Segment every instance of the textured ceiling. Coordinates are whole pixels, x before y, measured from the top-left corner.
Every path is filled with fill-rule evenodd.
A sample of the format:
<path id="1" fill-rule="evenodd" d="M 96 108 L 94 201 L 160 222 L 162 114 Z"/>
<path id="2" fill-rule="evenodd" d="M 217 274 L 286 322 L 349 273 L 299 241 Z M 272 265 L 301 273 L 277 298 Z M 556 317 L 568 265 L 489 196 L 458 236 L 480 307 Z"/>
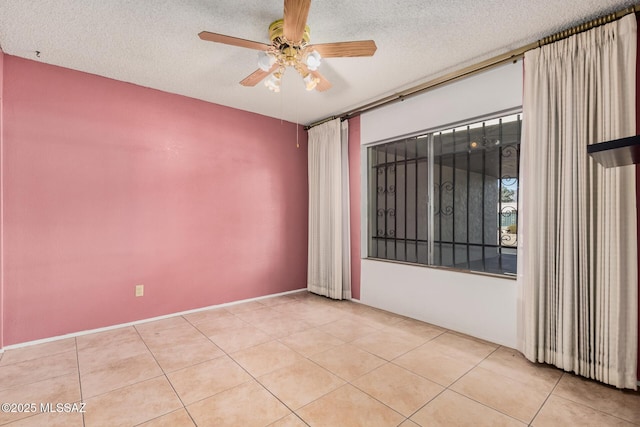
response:
<path id="1" fill-rule="evenodd" d="M 65 67 L 307 125 L 471 64 L 511 50 L 580 23 L 635 4 L 638 0 L 448 0 L 438 1 L 416 0 L 313 0 L 308 21 L 311 31 L 311 43 L 374 39 L 379 49 L 371 58 L 331 58 L 324 60 L 319 70 L 334 86 L 324 93 L 305 91 L 300 77 L 290 68 L 285 75 L 281 92 L 275 95 L 260 84 L 255 87 L 244 87 L 237 83 L 256 69 L 257 54 L 253 50 L 202 41 L 196 36 L 202 30 L 268 43 L 268 24 L 282 17 L 283 0 L 0 0 L 0 45 L 5 53 Z"/>

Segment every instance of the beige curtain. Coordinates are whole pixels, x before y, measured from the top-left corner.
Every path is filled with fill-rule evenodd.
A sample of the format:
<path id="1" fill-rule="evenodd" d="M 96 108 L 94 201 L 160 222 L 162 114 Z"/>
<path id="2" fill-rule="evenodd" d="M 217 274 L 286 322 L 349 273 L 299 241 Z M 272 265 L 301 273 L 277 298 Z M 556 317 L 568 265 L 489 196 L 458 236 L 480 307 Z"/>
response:
<path id="1" fill-rule="evenodd" d="M 526 53 L 521 166 L 520 266 L 519 277 L 523 291 L 524 353 L 529 360 L 553 364 L 563 369 L 622 388 L 636 389 L 638 290 L 635 173 L 633 166 L 604 169 L 587 154 L 586 145 L 635 135 L 636 17 L 631 14 L 622 19 Z"/>
<path id="2" fill-rule="evenodd" d="M 308 142 L 309 208 L 308 261 L 307 285 L 310 292 L 336 299 L 351 299 L 350 272 L 350 251 L 348 159 L 348 123 L 336 119 L 309 129 Z"/>

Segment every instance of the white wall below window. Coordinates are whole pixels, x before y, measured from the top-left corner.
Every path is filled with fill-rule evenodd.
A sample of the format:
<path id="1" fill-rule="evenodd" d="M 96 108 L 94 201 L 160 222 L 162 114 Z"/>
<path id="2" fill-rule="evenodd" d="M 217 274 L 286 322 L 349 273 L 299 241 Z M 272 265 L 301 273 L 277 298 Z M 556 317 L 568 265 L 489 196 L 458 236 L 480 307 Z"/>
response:
<path id="1" fill-rule="evenodd" d="M 366 259 L 368 231 L 367 216 L 367 175 L 366 146 L 436 128 L 521 107 L 522 103 L 522 62 L 500 66 L 400 102 L 361 115 L 362 173 L 361 187 L 362 203 L 362 233 L 361 302 L 379 308 L 427 322 L 513 348 L 517 348 L 518 314 L 518 283 L 513 279 L 458 272 L 448 270 Z"/>
<path id="2" fill-rule="evenodd" d="M 511 279 L 457 272 L 442 269 L 417 266 L 367 259 L 362 259 L 361 298 L 362 303 L 460 332 L 495 343 L 515 348 L 517 344 L 517 282 Z"/>

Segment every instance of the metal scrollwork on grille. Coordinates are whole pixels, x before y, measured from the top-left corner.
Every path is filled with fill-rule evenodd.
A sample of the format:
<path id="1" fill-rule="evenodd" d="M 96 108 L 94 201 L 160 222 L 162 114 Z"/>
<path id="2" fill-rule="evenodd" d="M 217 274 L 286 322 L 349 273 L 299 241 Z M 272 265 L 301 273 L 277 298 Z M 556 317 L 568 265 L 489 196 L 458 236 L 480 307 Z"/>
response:
<path id="1" fill-rule="evenodd" d="M 500 244 L 503 246 L 517 246 L 517 234 L 513 233 L 502 233 L 500 239 Z"/>
<path id="2" fill-rule="evenodd" d="M 378 194 L 395 194 L 396 188 L 394 185 L 390 185 L 386 190 L 384 186 L 378 186 L 377 189 Z"/>
<path id="3" fill-rule="evenodd" d="M 453 192 L 454 188 L 453 182 L 451 181 L 445 181 L 439 184 L 438 183 L 434 184 L 434 189 L 436 193 L 440 191 L 445 192 L 449 192 L 447 193 Z"/>
<path id="4" fill-rule="evenodd" d="M 503 220 L 503 224 L 505 219 L 510 223 L 507 227 L 503 227 L 500 237 L 500 244 L 503 246 L 517 246 L 517 209 L 512 206 L 505 206 L 500 209 L 500 215 Z"/>
<path id="5" fill-rule="evenodd" d="M 507 146 L 503 146 L 501 151 L 502 153 L 502 157 L 506 157 L 507 158 L 513 156 L 517 156 L 518 152 L 516 146 L 510 145 L 505 145 Z"/>
<path id="6" fill-rule="evenodd" d="M 391 208 L 386 209 L 382 208 L 378 208 L 380 209 L 377 209 L 377 216 L 382 217 L 386 214 L 391 217 L 393 217 L 397 214 L 396 213 L 395 209 Z"/>
<path id="7" fill-rule="evenodd" d="M 510 186 L 516 184 L 518 179 L 517 177 L 513 177 L 509 175 L 503 175 L 501 176 L 502 184 L 505 185 Z"/>
<path id="8" fill-rule="evenodd" d="M 377 232 L 377 237 L 395 237 L 396 233 L 394 229 L 389 229 L 385 234 L 384 230 L 380 229 L 378 229 Z"/>
<path id="9" fill-rule="evenodd" d="M 500 213 L 502 217 L 509 217 L 517 215 L 517 211 L 515 207 L 511 206 L 505 206 L 501 208 Z"/>
<path id="10" fill-rule="evenodd" d="M 391 226 L 395 226 L 395 220 L 396 212 L 395 208 L 378 208 L 376 212 L 377 215 L 380 220 L 383 218 L 389 218 L 389 222 L 385 219 L 384 224 L 384 228 L 379 228 L 377 231 L 377 237 L 395 237 L 396 233 L 394 229 L 390 228 Z"/>
<path id="11" fill-rule="evenodd" d="M 443 208 L 445 209 L 440 209 L 438 213 L 439 214 L 441 214 L 445 216 L 449 216 L 453 214 L 454 212 L 454 210 L 452 206 L 447 206 Z"/>
<path id="12" fill-rule="evenodd" d="M 445 181 L 441 183 L 434 185 L 434 189 L 436 194 L 441 193 L 453 193 L 455 188 L 452 181 Z M 434 215 L 440 215 L 449 216 L 453 214 L 454 210 L 453 206 L 447 205 L 449 206 L 438 206 L 436 205 L 434 209 Z M 436 204 L 439 199 L 436 195 Z"/>
<path id="13" fill-rule="evenodd" d="M 440 184 L 440 189 L 445 192 L 451 192 L 454 190 L 454 186 L 452 182 L 450 181 L 446 181 Z"/>

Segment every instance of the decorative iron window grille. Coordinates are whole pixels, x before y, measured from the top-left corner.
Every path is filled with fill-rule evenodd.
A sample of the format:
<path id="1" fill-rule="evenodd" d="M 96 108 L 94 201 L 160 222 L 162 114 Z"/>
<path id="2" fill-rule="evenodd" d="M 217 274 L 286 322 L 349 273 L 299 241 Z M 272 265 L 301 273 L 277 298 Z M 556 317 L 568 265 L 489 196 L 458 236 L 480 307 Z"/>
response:
<path id="1" fill-rule="evenodd" d="M 369 234 L 368 257 L 499 274 L 516 274 L 518 176 L 521 127 L 521 114 L 514 114 L 498 118 L 374 146 L 368 148 L 369 178 Z"/>

